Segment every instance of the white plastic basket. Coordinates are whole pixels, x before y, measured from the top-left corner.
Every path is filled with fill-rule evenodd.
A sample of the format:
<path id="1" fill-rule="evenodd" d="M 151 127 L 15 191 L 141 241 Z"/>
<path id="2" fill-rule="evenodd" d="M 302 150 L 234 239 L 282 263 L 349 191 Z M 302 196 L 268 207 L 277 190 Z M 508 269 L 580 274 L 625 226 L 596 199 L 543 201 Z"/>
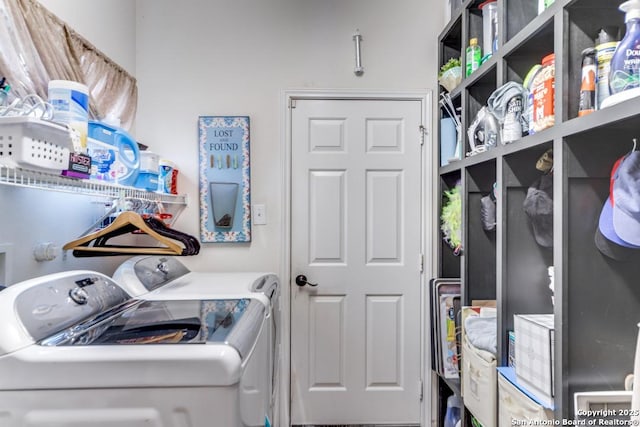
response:
<path id="1" fill-rule="evenodd" d="M 0 165 L 11 168 L 19 168 L 59 172 L 68 168 L 70 153 L 73 149 L 72 136 L 68 128 L 60 124 L 26 116 L 12 116 L 8 117 L 0 117 Z"/>

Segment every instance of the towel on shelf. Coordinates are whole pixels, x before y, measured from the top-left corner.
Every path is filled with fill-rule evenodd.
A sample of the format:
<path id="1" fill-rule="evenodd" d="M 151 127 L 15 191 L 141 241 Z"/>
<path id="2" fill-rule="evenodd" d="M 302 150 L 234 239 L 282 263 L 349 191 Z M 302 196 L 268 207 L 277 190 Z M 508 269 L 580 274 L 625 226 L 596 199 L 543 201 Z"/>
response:
<path id="1" fill-rule="evenodd" d="M 497 317 L 473 316 L 465 318 L 465 333 L 470 344 L 479 349 L 484 350 L 496 355 L 497 351 Z"/>

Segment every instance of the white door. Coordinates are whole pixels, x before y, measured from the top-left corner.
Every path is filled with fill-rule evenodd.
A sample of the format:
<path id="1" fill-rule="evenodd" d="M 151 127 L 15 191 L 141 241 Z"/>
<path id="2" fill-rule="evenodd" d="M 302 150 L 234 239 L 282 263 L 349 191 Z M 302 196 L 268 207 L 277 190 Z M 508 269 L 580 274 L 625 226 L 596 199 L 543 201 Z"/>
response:
<path id="1" fill-rule="evenodd" d="M 292 425 L 309 424 L 420 423 L 420 298 L 421 198 L 421 145 L 422 103 L 418 100 L 379 100 L 296 100 L 292 113 L 291 309 L 291 420 Z M 297 286 L 294 279 L 299 275 L 306 275 L 307 281 L 318 285 Z"/>

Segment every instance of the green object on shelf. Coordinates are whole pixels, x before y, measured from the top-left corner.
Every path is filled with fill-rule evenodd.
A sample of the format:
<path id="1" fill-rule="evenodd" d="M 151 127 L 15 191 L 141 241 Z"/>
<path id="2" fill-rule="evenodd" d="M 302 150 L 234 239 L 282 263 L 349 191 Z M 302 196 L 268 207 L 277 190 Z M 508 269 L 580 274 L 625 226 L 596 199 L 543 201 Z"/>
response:
<path id="1" fill-rule="evenodd" d="M 461 236 L 461 224 L 462 204 L 460 190 L 460 185 L 457 185 L 450 190 L 442 192 L 448 201 L 442 206 L 441 220 L 442 222 L 441 229 L 443 233 L 443 237 L 454 250 L 456 254 L 460 251 L 462 245 Z"/>
<path id="2" fill-rule="evenodd" d="M 482 424 L 479 423 L 475 417 L 471 416 L 471 423 L 473 427 L 483 427 Z"/>
<path id="3" fill-rule="evenodd" d="M 461 60 L 458 58 L 450 58 L 445 64 L 440 67 L 440 72 L 439 70 L 438 78 L 442 77 L 444 73 L 451 69 L 462 66 L 461 65 Z"/>
<path id="4" fill-rule="evenodd" d="M 466 75 L 467 77 L 480 67 L 482 56 L 481 48 L 478 44 L 477 38 L 472 38 L 466 50 Z"/>

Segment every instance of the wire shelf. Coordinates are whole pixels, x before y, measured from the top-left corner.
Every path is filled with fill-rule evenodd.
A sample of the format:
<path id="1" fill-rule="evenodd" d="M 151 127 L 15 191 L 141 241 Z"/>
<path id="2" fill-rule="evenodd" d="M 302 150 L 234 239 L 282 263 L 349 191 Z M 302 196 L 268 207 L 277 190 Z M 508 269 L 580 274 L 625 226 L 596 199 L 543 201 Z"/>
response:
<path id="1" fill-rule="evenodd" d="M 151 192 L 130 187 L 90 180 L 71 178 L 43 172 L 18 168 L 11 168 L 0 166 L 0 185 L 7 185 L 38 189 L 45 189 L 60 192 L 102 197 L 111 199 L 116 198 L 129 198 L 167 204 L 187 205 L 187 196 Z"/>

